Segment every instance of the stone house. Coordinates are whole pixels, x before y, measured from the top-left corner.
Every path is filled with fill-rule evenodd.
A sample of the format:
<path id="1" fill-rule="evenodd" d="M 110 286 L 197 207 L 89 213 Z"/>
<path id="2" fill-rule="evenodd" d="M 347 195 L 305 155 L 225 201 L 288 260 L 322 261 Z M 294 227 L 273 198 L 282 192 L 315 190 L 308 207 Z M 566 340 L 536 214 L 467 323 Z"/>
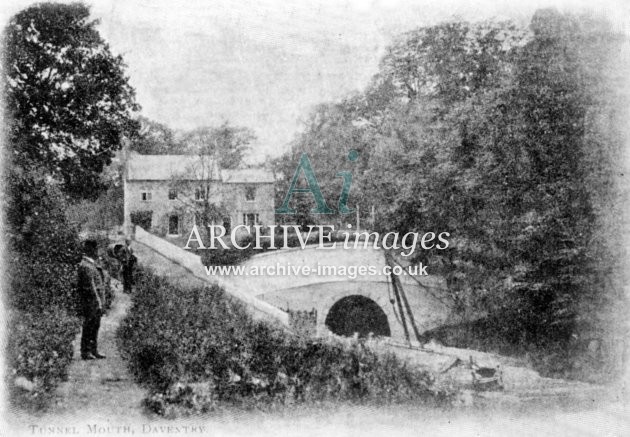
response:
<path id="1" fill-rule="evenodd" d="M 211 204 L 220 205 L 224 215 L 218 224 L 224 225 L 228 232 L 237 225 L 271 225 L 275 223 L 274 200 L 274 176 L 272 172 L 262 169 L 220 169 L 215 161 L 206 156 L 190 155 L 142 155 L 132 152 L 127 157 L 124 173 L 124 218 L 125 230 L 129 230 L 133 221 L 137 221 L 139 216 L 148 217 L 150 231 L 161 236 L 170 237 L 188 236 L 194 224 L 200 224 L 199 212 L 206 197 Z"/>

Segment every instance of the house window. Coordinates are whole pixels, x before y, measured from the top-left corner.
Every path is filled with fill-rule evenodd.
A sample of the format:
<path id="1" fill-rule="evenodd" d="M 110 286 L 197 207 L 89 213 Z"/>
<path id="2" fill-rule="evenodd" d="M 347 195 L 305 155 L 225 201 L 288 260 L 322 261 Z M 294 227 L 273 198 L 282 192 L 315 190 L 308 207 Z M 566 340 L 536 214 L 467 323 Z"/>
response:
<path id="1" fill-rule="evenodd" d="M 141 196 L 142 201 L 151 201 L 152 199 L 152 193 L 150 192 L 143 192 L 142 191 Z"/>
<path id="2" fill-rule="evenodd" d="M 245 189 L 245 197 L 246 201 L 254 201 L 255 199 L 256 187 L 254 186 L 247 186 Z"/>
<path id="3" fill-rule="evenodd" d="M 195 200 L 204 200 L 205 198 L 205 192 L 203 189 L 199 189 L 199 188 L 195 190 Z"/>
<path id="4" fill-rule="evenodd" d="M 168 196 L 169 200 L 173 200 L 177 199 L 177 190 L 173 189 L 170 189 L 169 192 Z"/>
<path id="5" fill-rule="evenodd" d="M 169 218 L 168 233 L 171 235 L 178 235 L 179 233 L 179 217 L 176 215 L 170 215 Z"/>
<path id="6" fill-rule="evenodd" d="M 255 213 L 246 213 L 244 214 L 243 215 L 243 224 L 246 225 L 256 225 L 260 224 L 259 219 L 259 214 Z"/>

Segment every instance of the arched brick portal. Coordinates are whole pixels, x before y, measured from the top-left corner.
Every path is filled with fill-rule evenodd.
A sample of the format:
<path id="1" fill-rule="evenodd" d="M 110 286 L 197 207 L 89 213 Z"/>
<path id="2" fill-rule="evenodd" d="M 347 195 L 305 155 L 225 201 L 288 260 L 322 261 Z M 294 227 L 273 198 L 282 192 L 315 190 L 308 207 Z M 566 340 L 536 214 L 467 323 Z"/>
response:
<path id="1" fill-rule="evenodd" d="M 335 334 L 345 336 L 353 336 L 356 332 L 360 337 L 364 337 L 369 334 L 373 334 L 377 336 L 391 336 L 391 332 L 386 314 L 379 306 L 376 302 L 362 295 L 351 295 L 338 300 L 329 310 L 325 320 L 325 324 L 328 329 Z"/>

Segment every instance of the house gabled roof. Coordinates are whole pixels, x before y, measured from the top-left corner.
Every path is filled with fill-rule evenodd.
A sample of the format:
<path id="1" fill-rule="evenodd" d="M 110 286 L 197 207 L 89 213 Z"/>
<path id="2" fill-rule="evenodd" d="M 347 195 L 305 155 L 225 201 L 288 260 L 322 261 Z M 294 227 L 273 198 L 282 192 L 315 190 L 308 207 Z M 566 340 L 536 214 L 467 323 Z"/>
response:
<path id="1" fill-rule="evenodd" d="M 131 153 L 128 158 L 127 165 L 127 180 L 169 180 L 175 178 L 190 180 L 197 180 L 206 178 L 208 173 L 214 166 L 209 160 L 207 165 L 201 165 L 201 161 L 198 156 L 190 155 L 142 155 L 135 153 Z M 218 170 L 212 178 L 219 180 Z M 204 175 L 203 166 L 208 168 Z"/>
<path id="2" fill-rule="evenodd" d="M 186 180 L 203 180 L 209 177 L 213 180 L 222 181 L 226 183 L 274 183 L 273 173 L 263 169 L 253 169 L 219 170 L 217 163 L 207 156 L 203 157 L 196 155 L 143 155 L 135 153 L 130 153 L 127 162 L 127 180 L 164 181 L 176 178 Z"/>

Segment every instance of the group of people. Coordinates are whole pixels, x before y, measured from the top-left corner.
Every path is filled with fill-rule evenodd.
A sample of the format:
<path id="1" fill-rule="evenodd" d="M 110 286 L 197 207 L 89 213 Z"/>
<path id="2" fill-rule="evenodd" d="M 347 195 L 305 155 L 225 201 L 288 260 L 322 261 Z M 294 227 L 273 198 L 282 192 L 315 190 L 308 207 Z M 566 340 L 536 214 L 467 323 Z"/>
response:
<path id="1" fill-rule="evenodd" d="M 82 359 L 87 360 L 102 359 L 107 358 L 98 352 L 98 334 L 101 318 L 107 310 L 113 297 L 109 284 L 109 278 L 99 253 L 98 241 L 87 238 L 83 245 L 84 253 L 78 268 L 77 288 L 78 306 L 79 315 L 83 320 L 80 351 Z M 130 240 L 126 239 L 124 244 L 112 245 L 108 250 L 108 255 L 120 263 L 124 292 L 131 293 L 133 280 L 133 270 L 137 260 L 130 246 Z"/>

